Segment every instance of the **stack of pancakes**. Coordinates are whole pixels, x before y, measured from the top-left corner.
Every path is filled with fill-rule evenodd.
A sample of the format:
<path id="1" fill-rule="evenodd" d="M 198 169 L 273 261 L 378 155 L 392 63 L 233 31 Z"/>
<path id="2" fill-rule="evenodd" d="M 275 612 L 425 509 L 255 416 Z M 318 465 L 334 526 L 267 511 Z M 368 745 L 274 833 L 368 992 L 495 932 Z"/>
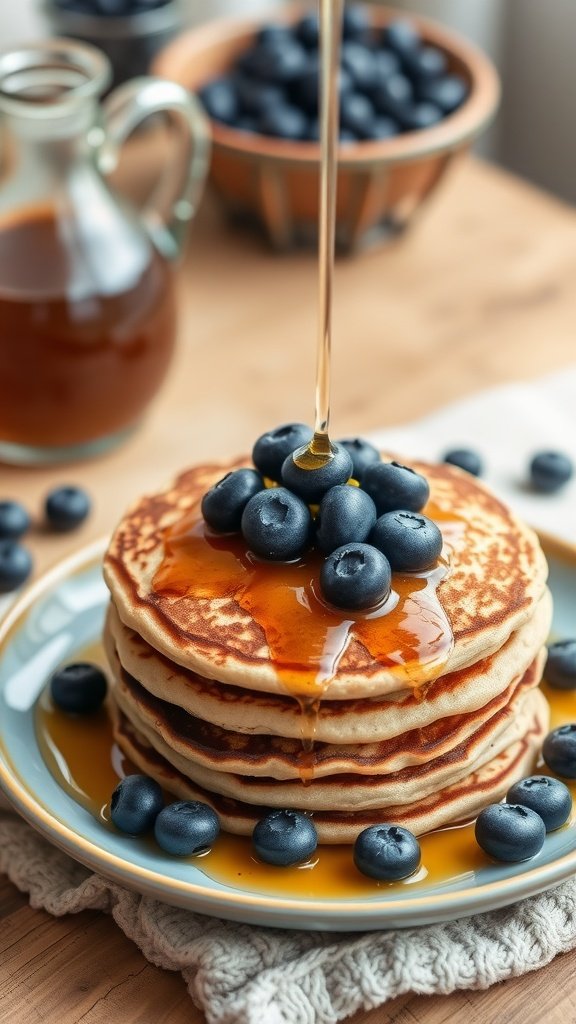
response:
<path id="1" fill-rule="evenodd" d="M 437 594 L 452 626 L 453 642 L 437 677 L 413 666 L 409 677 L 376 660 L 352 634 L 317 710 L 314 749 L 303 781 L 301 703 L 286 691 L 285 676 L 273 662 L 262 626 L 231 595 L 212 599 L 194 592 L 193 579 L 184 595 L 159 590 L 153 582 L 163 561 L 166 531 L 197 507 L 203 494 L 231 467 L 205 466 L 186 471 L 167 491 L 141 500 L 129 511 L 114 534 L 105 561 L 105 577 L 112 596 L 104 634 L 112 675 L 111 702 L 115 739 L 134 764 L 180 798 L 205 800 L 215 808 L 226 830 L 247 835 L 269 808 L 294 808 L 312 813 L 321 842 L 350 842 L 368 825 L 385 822 L 400 824 L 419 834 L 446 824 L 473 818 L 483 806 L 502 798 L 512 782 L 532 772 L 548 725 L 548 706 L 539 688 L 551 615 L 551 598 L 546 585 L 547 567 L 537 537 L 474 478 L 448 465 L 413 465 L 428 478 L 440 528 L 455 515 L 460 527 L 447 536 L 451 567 Z"/>

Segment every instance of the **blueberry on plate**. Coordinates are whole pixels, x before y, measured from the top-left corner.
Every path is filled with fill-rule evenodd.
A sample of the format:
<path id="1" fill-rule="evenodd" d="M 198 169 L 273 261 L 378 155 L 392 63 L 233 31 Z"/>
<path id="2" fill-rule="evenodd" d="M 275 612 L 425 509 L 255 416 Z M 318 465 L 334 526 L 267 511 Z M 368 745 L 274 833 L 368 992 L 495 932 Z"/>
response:
<path id="1" fill-rule="evenodd" d="M 540 815 L 533 810 L 519 804 L 501 803 L 487 806 L 478 816 L 475 827 L 476 841 L 483 851 L 496 860 L 511 863 L 520 862 L 534 857 L 542 848 L 546 833 L 545 825 Z"/>
<path id="2" fill-rule="evenodd" d="M 110 814 L 113 824 L 122 832 L 132 835 L 142 835 L 152 829 L 156 820 L 164 805 L 161 787 L 153 778 L 140 774 L 133 774 L 123 778 L 112 794 L 110 805 Z"/>
<path id="3" fill-rule="evenodd" d="M 252 457 L 255 467 L 266 477 L 275 481 L 280 481 L 281 477 L 282 466 L 287 456 L 298 448 L 307 444 L 313 438 L 313 430 L 308 426 L 301 423 L 292 423 L 279 426 L 261 435 L 255 443 L 252 452 Z"/>
<path id="4" fill-rule="evenodd" d="M 437 561 L 442 551 L 443 540 L 441 531 L 433 521 L 421 513 L 401 510 L 386 513 L 379 517 L 369 537 L 369 542 L 377 548 L 387 557 L 392 570 L 414 572 L 430 569 Z"/>
<path id="5" fill-rule="evenodd" d="M 91 508 L 90 498 L 84 490 L 79 487 L 71 485 L 58 487 L 50 492 L 45 499 L 45 516 L 48 526 L 57 532 L 65 532 L 75 529 L 87 518 Z"/>
<path id="6" fill-rule="evenodd" d="M 380 463 L 368 466 L 362 478 L 362 488 L 368 492 L 375 502 L 378 514 L 399 510 L 408 511 L 420 511 L 425 505 L 429 498 L 430 490 L 426 479 L 414 470 L 394 461 Z"/>
<path id="7" fill-rule="evenodd" d="M 154 821 L 154 835 L 159 846 L 166 852 L 175 856 L 189 856 L 200 852 L 210 847 L 219 835 L 220 825 L 218 815 L 208 804 L 198 801 L 178 801 L 164 807 Z"/>
<path id="8" fill-rule="evenodd" d="M 547 682 L 552 688 L 564 690 L 576 690 L 576 639 L 569 639 L 549 644 L 544 676 Z"/>
<path id="9" fill-rule="evenodd" d="M 17 540 L 25 534 L 29 528 L 31 522 L 29 514 L 23 505 L 19 502 L 5 499 L 0 501 L 0 540 Z"/>
<path id="10" fill-rule="evenodd" d="M 208 83 L 199 90 L 199 97 L 208 115 L 214 119 L 227 124 L 233 124 L 237 118 L 239 109 L 238 98 L 233 81 L 227 78 L 222 78 Z"/>
<path id="11" fill-rule="evenodd" d="M 203 495 L 201 509 L 203 517 L 210 527 L 219 532 L 231 533 L 240 531 L 242 515 L 249 500 L 256 494 L 265 488 L 262 476 L 255 469 L 243 468 L 228 473 Z"/>
<path id="12" fill-rule="evenodd" d="M 281 46 L 291 42 L 291 36 L 289 27 L 279 22 L 277 23 L 272 22 L 263 26 L 259 31 L 256 38 L 257 44 L 264 47 L 273 46 Z"/>
<path id="13" fill-rule="evenodd" d="M 258 121 L 258 129 L 263 134 L 283 139 L 296 141 L 306 139 L 309 128 L 307 116 L 297 107 L 284 104 L 264 110 Z"/>
<path id="14" fill-rule="evenodd" d="M 320 504 L 316 525 L 316 541 L 320 550 L 326 554 L 344 545 L 355 542 L 365 542 L 376 522 L 376 509 L 374 503 L 368 494 L 355 486 L 345 484 L 335 486 L 326 492 Z"/>
<path id="15" fill-rule="evenodd" d="M 537 491 L 544 493 L 554 493 L 567 483 L 573 475 L 573 463 L 567 455 L 556 451 L 543 451 L 534 455 L 530 463 L 529 471 L 532 487 Z"/>
<path id="16" fill-rule="evenodd" d="M 317 833 L 311 818 L 302 812 L 289 810 L 274 810 L 256 824 L 252 836 L 253 847 L 258 858 L 268 864 L 285 867 L 296 865 L 309 859 L 317 848 Z"/>
<path id="17" fill-rule="evenodd" d="M 323 564 L 320 573 L 320 584 L 322 593 L 326 601 L 338 608 L 357 611 L 371 608 L 380 604 L 389 596 L 391 589 L 391 568 L 387 558 L 376 548 L 366 543 L 351 543 L 340 547 L 330 553 Z"/>
<path id="18" fill-rule="evenodd" d="M 16 589 L 24 583 L 31 573 L 33 564 L 31 556 L 27 549 L 14 540 L 0 540 L 0 593 L 8 593 Z"/>
<path id="19" fill-rule="evenodd" d="M 422 101 L 433 103 L 437 107 L 441 109 L 445 115 L 450 114 L 462 105 L 468 94 L 469 88 L 464 78 L 455 74 L 443 76 L 439 78 L 419 83 L 418 88 L 418 98 Z"/>
<path id="20" fill-rule="evenodd" d="M 373 445 L 367 441 L 361 438 L 347 438 L 338 440 L 336 443 L 340 446 L 346 449 L 352 460 L 353 467 L 352 474 L 354 479 L 360 482 L 365 471 L 369 465 L 381 462 L 381 456 L 379 450 Z"/>
<path id="21" fill-rule="evenodd" d="M 304 469 L 295 462 L 292 454 L 288 455 L 282 466 L 282 480 L 286 487 L 302 498 L 306 503 L 319 503 L 330 488 L 339 484 L 345 484 L 352 476 L 352 460 L 345 449 L 337 445 L 332 445 L 333 455 L 331 460 L 318 468 L 310 469 Z"/>
<path id="22" fill-rule="evenodd" d="M 375 70 L 375 79 L 374 86 L 377 86 L 390 77 L 401 72 L 401 63 L 399 57 L 391 50 L 383 49 L 378 51 L 374 54 Z"/>
<path id="23" fill-rule="evenodd" d="M 421 36 L 413 23 L 407 19 L 396 19 L 388 24 L 384 29 L 382 35 L 383 44 L 402 57 L 413 53 L 419 49 L 421 42 Z"/>
<path id="24" fill-rule="evenodd" d="M 319 58 L 315 56 L 310 58 L 303 72 L 291 87 L 291 95 L 296 103 L 311 115 L 317 115 L 319 107 L 320 93 Z M 352 89 L 352 84 L 350 76 L 347 71 L 341 68 L 338 74 L 338 87 L 340 98 Z"/>
<path id="25" fill-rule="evenodd" d="M 542 818 L 547 832 L 555 830 L 565 824 L 569 817 L 572 809 L 572 796 L 567 786 L 559 780 L 549 776 L 535 775 L 519 781 L 510 788 L 506 796 L 506 802 L 530 808 Z"/>
<path id="26" fill-rule="evenodd" d="M 545 763 L 555 773 L 566 778 L 576 778 L 576 724 L 566 724 L 555 729 L 549 733 L 544 742 L 542 752 Z"/>
<path id="27" fill-rule="evenodd" d="M 242 515 L 241 526 L 243 536 L 250 550 L 262 559 L 277 561 L 291 561 L 301 556 L 308 545 L 311 537 L 312 521 L 308 506 L 292 492 L 283 487 L 264 490 L 252 497 L 246 506 Z"/>
<path id="28" fill-rule="evenodd" d="M 421 862 L 421 849 L 418 841 L 412 833 L 403 827 L 383 824 L 371 826 L 363 830 L 356 839 L 353 850 L 354 863 L 360 872 L 368 877 L 383 881 L 398 881 L 406 878 L 417 872 Z"/>
<path id="29" fill-rule="evenodd" d="M 449 450 L 445 453 L 442 461 L 447 464 L 453 465 L 477 477 L 481 476 L 483 472 L 483 463 L 479 454 L 472 449 L 462 448 Z"/>
<path id="30" fill-rule="evenodd" d="M 56 670 L 50 678 L 50 691 L 53 702 L 57 707 L 65 712 L 84 715 L 94 713 L 101 707 L 106 696 L 107 688 L 106 676 L 98 666 L 87 662 L 71 663 Z"/>

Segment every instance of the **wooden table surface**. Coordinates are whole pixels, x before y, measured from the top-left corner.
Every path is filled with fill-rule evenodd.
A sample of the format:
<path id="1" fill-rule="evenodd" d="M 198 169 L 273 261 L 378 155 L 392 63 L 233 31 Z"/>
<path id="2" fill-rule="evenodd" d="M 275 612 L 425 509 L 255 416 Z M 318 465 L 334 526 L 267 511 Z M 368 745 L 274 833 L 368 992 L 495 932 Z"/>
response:
<path id="1" fill-rule="evenodd" d="M 521 377 L 528 378 L 565 366 L 576 357 L 576 213 L 525 184 L 490 167 L 470 161 L 458 166 L 412 235 L 391 248 L 371 251 L 338 264 L 336 283 L 333 394 L 333 436 L 362 433 L 380 426 L 409 420 L 476 389 Z M 179 352 L 164 391 L 141 429 L 120 449 L 96 461 L 55 469 L 0 468 L 0 495 L 17 497 L 37 511 L 49 486 L 68 481 L 86 485 L 95 500 L 94 514 L 77 534 L 55 538 L 36 533 L 30 539 L 38 572 L 88 540 L 109 531 L 128 502 L 147 488 L 157 488 L 175 470 L 194 461 L 248 450 L 258 433 L 283 421 L 312 419 L 316 312 L 316 273 L 313 253 L 274 257 L 257 238 L 225 225 L 213 203 L 206 201 L 194 229 L 180 279 L 181 324 Z M 201 1024 L 205 1018 L 192 1006 L 181 977 L 152 967 L 106 916 L 92 912 L 57 920 L 31 908 L 9 882 L 0 879 L 0 1018 L 4 1024 L 125 1024 Z M 354 1024 L 457 1024 L 465 1019 L 468 1024 L 573 1024 L 576 1018 L 571 988 L 576 981 L 576 954 L 566 954 L 539 973 L 509 981 L 485 992 L 466 992 L 444 997 L 407 996 L 351 1019 Z"/>

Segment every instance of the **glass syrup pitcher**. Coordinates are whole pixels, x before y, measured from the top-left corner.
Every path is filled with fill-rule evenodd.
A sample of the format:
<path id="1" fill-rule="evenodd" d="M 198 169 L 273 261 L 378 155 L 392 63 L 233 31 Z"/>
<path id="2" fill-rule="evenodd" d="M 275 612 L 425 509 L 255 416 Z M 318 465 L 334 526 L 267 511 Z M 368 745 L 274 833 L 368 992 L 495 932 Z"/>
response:
<path id="1" fill-rule="evenodd" d="M 0 53 L 0 460 L 24 464 L 66 460 L 96 453 L 114 445 L 134 427 L 164 378 L 174 346 L 176 322 L 173 260 L 179 255 L 187 223 L 196 210 L 208 168 L 210 143 L 208 123 L 196 100 L 175 83 L 153 78 L 138 78 L 121 86 L 100 105 L 99 97 L 109 84 L 110 70 L 106 57 L 95 47 L 65 39 L 53 39 L 15 51 Z M 116 165 L 122 144 L 145 117 L 167 111 L 179 126 L 180 158 L 172 160 L 148 202 L 139 211 L 115 194 L 106 178 Z"/>

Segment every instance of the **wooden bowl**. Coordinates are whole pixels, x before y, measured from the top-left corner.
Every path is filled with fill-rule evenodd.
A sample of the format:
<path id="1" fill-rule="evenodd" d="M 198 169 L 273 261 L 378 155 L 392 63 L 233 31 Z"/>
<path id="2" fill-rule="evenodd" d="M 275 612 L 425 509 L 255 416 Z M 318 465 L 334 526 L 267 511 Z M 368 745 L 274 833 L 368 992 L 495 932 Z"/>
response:
<path id="1" fill-rule="evenodd" d="M 403 231 L 437 188 L 451 162 L 464 152 L 493 116 L 499 100 L 499 83 L 496 71 L 487 57 L 470 43 L 436 23 L 413 15 L 409 16 L 426 41 L 445 52 L 450 72 L 461 74 L 469 84 L 469 96 L 459 109 L 431 128 L 409 132 L 387 140 L 350 143 L 340 146 L 337 207 L 337 236 L 339 249 L 351 250 L 375 236 L 389 237 Z M 229 212 L 259 221 L 275 247 L 281 250 L 317 238 L 319 144 L 315 142 L 291 142 L 234 129 L 212 120 L 213 142 L 211 181 Z M 154 73 L 174 80 L 194 91 L 209 81 L 229 71 L 238 56 L 249 47 L 263 21 L 230 18 L 215 21 L 180 35 L 159 54 L 153 65 Z M 375 5 L 371 12 L 373 25 L 381 27 L 398 16 L 397 11 Z M 277 21 L 294 22 L 303 12 L 301 7 L 290 7 Z"/>

